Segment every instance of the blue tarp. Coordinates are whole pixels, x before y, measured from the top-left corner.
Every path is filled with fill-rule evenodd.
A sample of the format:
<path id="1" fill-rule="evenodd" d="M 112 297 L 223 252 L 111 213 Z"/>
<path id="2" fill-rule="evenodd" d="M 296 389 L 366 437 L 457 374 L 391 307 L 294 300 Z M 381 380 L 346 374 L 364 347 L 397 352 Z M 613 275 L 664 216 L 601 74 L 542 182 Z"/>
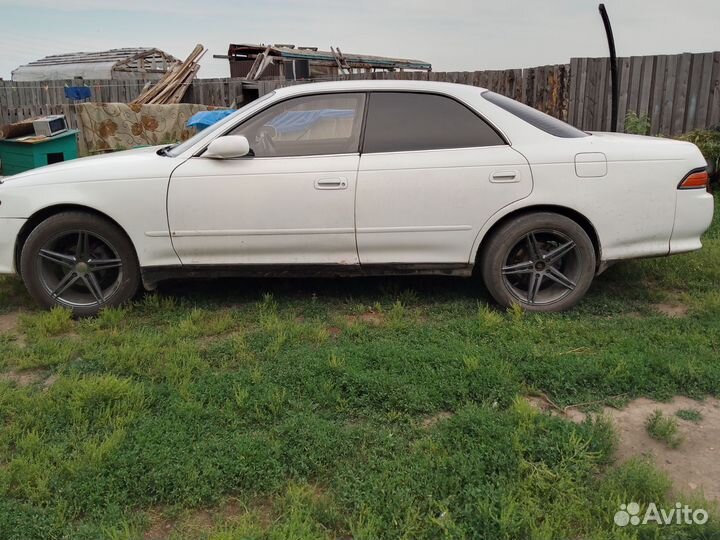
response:
<path id="1" fill-rule="evenodd" d="M 81 86 L 83 87 L 65 87 L 64 92 L 67 99 L 74 101 L 79 101 L 89 99 L 91 96 L 91 87 Z"/>
<path id="2" fill-rule="evenodd" d="M 278 134 L 286 134 L 302 132 L 307 130 L 320 120 L 327 119 L 353 118 L 355 114 L 354 109 L 322 109 L 320 110 L 298 111 L 288 111 L 275 118 L 267 124 L 275 129 Z"/>
<path id="3" fill-rule="evenodd" d="M 186 124 L 187 127 L 195 127 L 199 132 L 209 127 L 233 113 L 236 112 L 233 108 L 228 110 L 218 110 L 198 112 L 191 117 Z"/>

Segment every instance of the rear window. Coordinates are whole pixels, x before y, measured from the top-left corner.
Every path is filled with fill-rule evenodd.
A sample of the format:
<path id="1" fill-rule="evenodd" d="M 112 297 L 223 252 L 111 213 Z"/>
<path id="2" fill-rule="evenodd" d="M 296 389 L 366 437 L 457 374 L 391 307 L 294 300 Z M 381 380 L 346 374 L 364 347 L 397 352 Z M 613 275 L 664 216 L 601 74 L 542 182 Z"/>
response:
<path id="1" fill-rule="evenodd" d="M 482 94 L 485 99 L 539 129 L 554 136 L 565 138 L 577 138 L 590 136 L 589 134 L 578 129 L 562 121 L 512 99 L 490 91 L 487 91 Z"/>
<path id="2" fill-rule="evenodd" d="M 450 98 L 434 94 L 403 92 L 376 92 L 371 94 L 364 141 L 363 153 L 418 151 L 440 149 L 471 148 L 500 145 L 504 145 L 505 141 L 480 117 L 465 106 Z"/>

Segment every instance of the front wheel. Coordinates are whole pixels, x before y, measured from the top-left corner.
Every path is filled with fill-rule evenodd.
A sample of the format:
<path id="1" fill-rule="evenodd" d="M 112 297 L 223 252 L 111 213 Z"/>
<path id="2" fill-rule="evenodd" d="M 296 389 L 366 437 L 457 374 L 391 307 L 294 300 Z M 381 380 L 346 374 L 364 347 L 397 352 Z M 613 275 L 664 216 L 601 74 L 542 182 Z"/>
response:
<path id="1" fill-rule="evenodd" d="M 596 261 L 595 252 L 592 242 L 582 227 L 566 216 L 548 212 L 541 212 L 523 215 L 506 223 L 493 233 L 482 253 L 481 265 L 484 282 L 491 295 L 501 305 L 507 307 L 517 303 L 528 311 L 553 312 L 569 309 L 579 302 L 591 285 L 595 273 Z"/>
<path id="2" fill-rule="evenodd" d="M 133 246 L 124 233 L 113 224 L 98 216 L 80 212 L 65 212 L 46 219 L 31 232 L 22 250 L 20 264 L 22 278 L 30 294 L 37 302 L 46 307 L 60 306 L 71 309 L 75 316 L 93 316 L 105 307 L 118 306 L 133 297 L 139 286 L 139 267 Z"/>

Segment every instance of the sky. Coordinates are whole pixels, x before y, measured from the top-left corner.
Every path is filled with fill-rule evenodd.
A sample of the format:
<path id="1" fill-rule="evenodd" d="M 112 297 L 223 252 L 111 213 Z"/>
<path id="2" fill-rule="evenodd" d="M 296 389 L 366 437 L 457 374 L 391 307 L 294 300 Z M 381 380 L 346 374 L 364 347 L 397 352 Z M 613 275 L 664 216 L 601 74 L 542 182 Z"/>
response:
<path id="1" fill-rule="evenodd" d="M 506 69 L 569 62 L 570 57 L 607 56 L 607 44 L 596 0 L 441 0 L 267 0 L 251 2 L 240 0 L 0 0 L 0 78 L 10 79 L 13 68 L 50 54 L 139 46 L 159 48 L 182 59 L 200 42 L 209 49 L 201 64 L 200 77 L 229 77 L 228 61 L 211 58 L 213 54 L 226 54 L 228 43 L 289 43 L 326 49 L 338 45 L 342 51 L 417 59 L 431 62 L 435 71 Z M 606 0 L 620 56 L 720 51 L 720 0 Z"/>

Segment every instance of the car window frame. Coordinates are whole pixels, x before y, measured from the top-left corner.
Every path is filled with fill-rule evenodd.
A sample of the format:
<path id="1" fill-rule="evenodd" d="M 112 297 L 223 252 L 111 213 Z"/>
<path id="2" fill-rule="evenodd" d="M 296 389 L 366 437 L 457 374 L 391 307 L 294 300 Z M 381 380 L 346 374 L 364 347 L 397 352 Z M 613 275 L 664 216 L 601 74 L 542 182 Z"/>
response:
<path id="1" fill-rule="evenodd" d="M 371 90 L 366 91 L 368 95 L 365 110 L 360 153 L 364 155 L 392 154 L 397 153 L 452 151 L 456 150 L 469 149 L 496 148 L 507 146 L 511 146 L 511 143 L 504 133 L 493 123 L 472 106 L 455 96 L 446 93 L 434 91 L 393 89 Z M 394 150 L 375 152 L 369 152 L 365 150 L 365 139 L 369 113 L 372 101 L 372 94 L 414 94 L 431 95 L 448 99 L 454 101 L 466 109 L 472 114 L 482 121 L 496 133 L 503 144 L 479 146 L 468 146 L 444 148 L 435 148 L 408 150 Z"/>
<path id="2" fill-rule="evenodd" d="M 245 124 L 253 120 L 259 115 L 264 113 L 273 107 L 297 99 L 312 97 L 319 97 L 337 95 L 363 95 L 363 112 L 360 119 L 362 123 L 360 129 L 358 140 L 358 146 L 357 151 L 337 153 L 327 153 L 311 154 L 295 156 L 259 156 L 249 155 L 238 158 L 232 158 L 237 160 L 250 159 L 296 159 L 313 157 L 334 156 L 360 155 L 365 127 L 365 122 L 368 108 L 369 94 L 368 90 L 356 90 L 354 91 L 341 90 L 326 92 L 318 92 L 288 96 L 268 104 L 241 121 L 225 130 L 222 134 L 218 135 L 210 141 L 193 157 L 201 157 L 211 142 L 216 139 L 228 135 Z"/>

